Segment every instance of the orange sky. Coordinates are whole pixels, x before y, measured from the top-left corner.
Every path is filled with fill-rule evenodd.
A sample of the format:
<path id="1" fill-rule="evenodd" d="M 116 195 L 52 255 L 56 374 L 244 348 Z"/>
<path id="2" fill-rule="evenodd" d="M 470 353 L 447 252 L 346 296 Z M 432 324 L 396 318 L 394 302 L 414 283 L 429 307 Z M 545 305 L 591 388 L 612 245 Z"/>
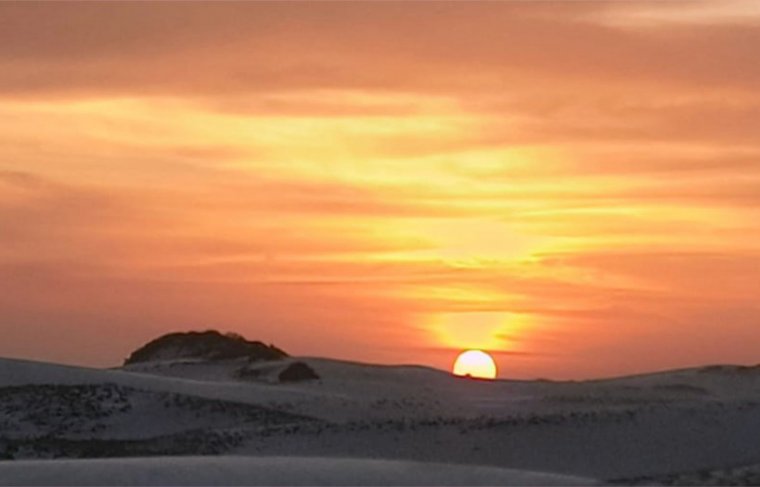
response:
<path id="1" fill-rule="evenodd" d="M 760 6 L 750 2 L 543 2 L 79 3 L 0 3 L 0 355 L 103 366 L 116 364 L 141 343 L 168 331 L 215 328 L 274 343 L 291 353 L 386 363 L 421 363 L 447 369 L 461 348 L 485 348 L 495 354 L 502 377 L 585 378 L 717 362 L 760 363 L 760 121 Z"/>

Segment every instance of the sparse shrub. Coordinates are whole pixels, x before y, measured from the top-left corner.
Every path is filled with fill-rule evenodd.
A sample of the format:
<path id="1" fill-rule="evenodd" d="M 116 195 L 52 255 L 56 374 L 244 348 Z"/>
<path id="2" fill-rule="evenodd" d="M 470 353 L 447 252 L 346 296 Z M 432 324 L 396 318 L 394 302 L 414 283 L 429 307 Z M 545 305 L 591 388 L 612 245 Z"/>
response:
<path id="1" fill-rule="evenodd" d="M 315 380 L 320 378 L 319 376 L 310 366 L 303 362 L 294 362 L 284 369 L 278 376 L 279 382 L 296 382 L 310 380 Z"/>

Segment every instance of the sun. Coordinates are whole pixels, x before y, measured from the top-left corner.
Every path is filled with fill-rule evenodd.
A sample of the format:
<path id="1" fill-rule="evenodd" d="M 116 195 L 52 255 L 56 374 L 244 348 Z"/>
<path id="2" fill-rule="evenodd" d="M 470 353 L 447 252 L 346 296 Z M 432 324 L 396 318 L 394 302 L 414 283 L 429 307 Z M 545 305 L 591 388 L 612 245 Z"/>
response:
<path id="1" fill-rule="evenodd" d="M 468 350 L 461 353 L 457 358 L 454 364 L 453 370 L 453 374 L 459 376 L 466 376 L 474 378 L 489 379 L 495 379 L 497 372 L 496 364 L 491 355 L 481 350 Z"/>

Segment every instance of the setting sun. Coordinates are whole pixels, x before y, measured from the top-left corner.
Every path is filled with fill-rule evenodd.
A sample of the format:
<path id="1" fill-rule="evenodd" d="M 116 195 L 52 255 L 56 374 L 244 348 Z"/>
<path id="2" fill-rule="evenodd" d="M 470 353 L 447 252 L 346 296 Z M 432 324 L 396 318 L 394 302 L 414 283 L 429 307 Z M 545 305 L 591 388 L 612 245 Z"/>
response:
<path id="1" fill-rule="evenodd" d="M 296 354 L 391 364 L 413 361 L 450 372 L 456 355 L 468 349 L 509 353 L 509 379 L 584 379 L 716 362 L 757 363 L 760 313 L 757 298 L 760 222 L 760 76 L 755 45 L 760 43 L 760 11 L 756 0 L 715 2 L 557 2 L 409 2 L 165 2 L 158 8 L 143 2 L 0 2 L 0 354 L 106 367 L 160 331 L 215 326 L 279 344 Z"/>
<path id="2" fill-rule="evenodd" d="M 496 377 L 497 372 L 496 365 L 492 357 L 487 353 L 480 350 L 468 350 L 460 354 L 454 363 L 453 374 L 459 376 L 467 376 L 475 378 L 492 379 Z"/>

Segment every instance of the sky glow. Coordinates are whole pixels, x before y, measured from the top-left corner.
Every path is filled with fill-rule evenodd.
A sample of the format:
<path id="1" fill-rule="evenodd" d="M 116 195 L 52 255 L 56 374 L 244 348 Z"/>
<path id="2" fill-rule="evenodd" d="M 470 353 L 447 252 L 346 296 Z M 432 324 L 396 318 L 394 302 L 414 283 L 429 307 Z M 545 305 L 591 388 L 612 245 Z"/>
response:
<path id="1" fill-rule="evenodd" d="M 584 378 L 711 363 L 758 363 L 760 256 L 760 20 L 755 1 L 741 2 L 679 2 L 679 12 L 662 2 L 488 2 L 469 3 L 307 2 L 4 4 L 0 5 L 0 313 L 0 355 L 91 365 L 116 365 L 133 349 L 157 335 L 176 330 L 215 328 L 274 343 L 291 353 L 384 363 L 420 363 L 446 369 L 461 349 L 482 347 L 492 352 L 504 377 Z"/>

